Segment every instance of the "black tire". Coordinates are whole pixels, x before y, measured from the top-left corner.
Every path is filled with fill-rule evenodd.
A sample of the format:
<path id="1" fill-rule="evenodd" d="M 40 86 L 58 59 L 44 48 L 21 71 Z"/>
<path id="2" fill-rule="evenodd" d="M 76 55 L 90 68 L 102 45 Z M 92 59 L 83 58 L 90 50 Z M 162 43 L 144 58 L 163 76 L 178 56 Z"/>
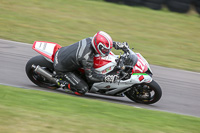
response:
<path id="1" fill-rule="evenodd" d="M 122 0 L 104 0 L 108 2 L 118 3 Z"/>
<path id="2" fill-rule="evenodd" d="M 199 1 L 197 0 L 191 0 L 192 5 L 193 4 L 197 2 L 195 1 Z"/>
<path id="3" fill-rule="evenodd" d="M 200 14 L 200 5 L 199 7 L 195 7 L 196 11 Z"/>
<path id="4" fill-rule="evenodd" d="M 193 3 L 197 12 L 200 14 L 200 0 L 197 0 L 193 1 Z"/>
<path id="5" fill-rule="evenodd" d="M 60 87 L 58 86 L 55 84 L 54 84 L 47 80 L 45 78 L 38 74 L 34 72 L 34 69 L 33 71 L 32 66 L 33 64 L 37 66 L 38 65 L 48 71 L 51 72 L 54 70 L 53 65 L 54 64 L 50 62 L 45 59 L 42 55 L 37 55 L 39 56 L 36 56 L 32 58 L 27 62 L 26 66 L 25 70 L 26 68 L 26 73 L 28 77 L 32 82 L 38 86 L 51 89 L 56 89 Z"/>
<path id="6" fill-rule="evenodd" d="M 161 10 L 162 8 L 162 4 L 154 3 L 149 2 L 145 2 L 144 5 L 145 6 L 152 9 L 157 10 Z"/>
<path id="7" fill-rule="evenodd" d="M 195 2 L 197 6 L 200 6 L 200 0 L 196 0 Z"/>
<path id="8" fill-rule="evenodd" d="M 131 6 L 142 6 L 144 1 L 145 0 L 124 0 L 124 4 Z"/>
<path id="9" fill-rule="evenodd" d="M 174 0 L 172 1 L 177 1 L 178 2 L 190 4 L 192 1 L 193 0 Z M 170 0 L 168 0 L 168 1 L 169 1 Z"/>
<path id="10" fill-rule="evenodd" d="M 153 81 L 149 83 L 145 83 L 140 85 L 135 85 L 130 89 L 132 90 L 127 91 L 125 94 L 129 99 L 138 103 L 148 104 L 152 104 L 158 102 L 160 99 L 162 95 L 162 91 L 159 85 L 153 80 L 151 80 Z M 147 94 L 147 92 L 149 96 L 144 98 L 145 97 L 141 97 L 143 96 Z M 153 94 L 153 95 L 151 94 L 152 92 Z"/>
<path id="11" fill-rule="evenodd" d="M 170 11 L 181 13 L 187 13 L 190 9 L 190 4 L 185 1 L 186 2 L 181 2 L 178 0 L 170 0 L 167 2 L 167 6 Z"/>
<path id="12" fill-rule="evenodd" d="M 166 1 L 164 0 L 144 0 L 145 2 L 157 4 L 162 4 Z"/>

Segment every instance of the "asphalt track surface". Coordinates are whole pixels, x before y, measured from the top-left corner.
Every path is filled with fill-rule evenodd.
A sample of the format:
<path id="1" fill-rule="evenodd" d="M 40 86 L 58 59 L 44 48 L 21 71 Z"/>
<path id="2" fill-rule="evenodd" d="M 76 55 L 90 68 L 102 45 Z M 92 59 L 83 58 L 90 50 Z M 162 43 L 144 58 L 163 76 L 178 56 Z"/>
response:
<path id="1" fill-rule="evenodd" d="M 168 68 L 151 65 L 151 68 L 154 74 L 153 76 L 154 80 L 158 82 L 161 87 L 163 92 L 163 96 L 162 96 L 160 101 L 154 104 L 150 105 L 145 105 L 136 103 L 132 101 L 125 97 L 114 97 L 106 96 L 91 94 L 87 94 L 82 98 L 94 99 L 121 104 L 123 104 L 140 108 L 144 108 L 152 110 L 156 110 L 174 113 L 192 116 L 200 117 L 200 73 Z M 45 91 L 49 91 L 59 93 L 66 95 L 71 95 L 61 90 L 55 91 L 38 87 L 31 82 L 27 77 L 25 73 L 25 66 L 27 61 L 32 57 L 39 54 L 32 49 L 32 45 L 30 44 L 4 40 L 0 39 L 0 84 L 19 87 L 27 89 L 33 89 Z"/>

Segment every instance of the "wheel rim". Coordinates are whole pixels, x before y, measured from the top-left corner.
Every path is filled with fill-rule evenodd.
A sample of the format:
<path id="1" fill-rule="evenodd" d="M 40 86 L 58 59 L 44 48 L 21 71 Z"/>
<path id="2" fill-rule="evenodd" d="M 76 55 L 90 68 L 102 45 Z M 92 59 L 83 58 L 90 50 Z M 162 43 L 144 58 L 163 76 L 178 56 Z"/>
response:
<path id="1" fill-rule="evenodd" d="M 156 93 L 154 89 L 150 86 L 146 84 L 142 84 L 144 85 L 139 85 L 133 86 L 129 93 L 129 94 L 134 101 L 141 103 L 147 103 L 152 102 L 155 98 Z"/>

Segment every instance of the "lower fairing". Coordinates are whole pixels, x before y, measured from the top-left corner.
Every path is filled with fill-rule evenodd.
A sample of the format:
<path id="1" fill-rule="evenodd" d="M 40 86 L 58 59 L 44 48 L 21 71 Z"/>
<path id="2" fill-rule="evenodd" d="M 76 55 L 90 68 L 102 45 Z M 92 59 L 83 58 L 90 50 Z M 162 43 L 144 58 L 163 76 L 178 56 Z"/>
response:
<path id="1" fill-rule="evenodd" d="M 119 80 L 114 83 L 103 82 L 95 83 L 94 83 L 89 92 L 94 93 L 96 93 L 100 91 L 104 90 L 105 94 L 108 95 L 115 95 L 121 92 L 125 91 L 131 87 L 136 84 L 146 83 L 150 83 L 152 81 L 152 77 L 144 73 L 138 74 L 140 73 L 132 75 L 131 75 L 130 79 L 126 80 Z"/>

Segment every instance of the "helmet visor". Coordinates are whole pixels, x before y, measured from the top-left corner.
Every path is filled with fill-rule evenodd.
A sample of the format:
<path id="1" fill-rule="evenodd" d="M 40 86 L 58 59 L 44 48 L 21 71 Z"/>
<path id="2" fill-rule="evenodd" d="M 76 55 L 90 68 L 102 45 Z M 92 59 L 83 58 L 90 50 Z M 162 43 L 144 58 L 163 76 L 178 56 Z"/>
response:
<path id="1" fill-rule="evenodd" d="M 111 50 L 103 48 L 101 50 L 103 54 L 104 52 L 104 54 L 109 52 Z"/>
<path id="2" fill-rule="evenodd" d="M 101 45 L 100 44 L 99 48 L 101 52 L 102 53 L 107 56 L 110 52 L 110 49 L 106 48 Z"/>

